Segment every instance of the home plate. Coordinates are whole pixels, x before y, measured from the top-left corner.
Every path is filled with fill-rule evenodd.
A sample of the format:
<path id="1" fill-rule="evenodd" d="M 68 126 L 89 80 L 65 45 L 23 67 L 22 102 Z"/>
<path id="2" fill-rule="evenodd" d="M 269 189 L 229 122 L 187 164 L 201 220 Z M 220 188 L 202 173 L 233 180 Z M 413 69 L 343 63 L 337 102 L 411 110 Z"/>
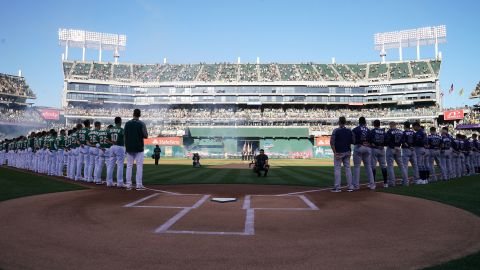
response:
<path id="1" fill-rule="evenodd" d="M 216 202 L 223 203 L 230 202 L 234 202 L 238 200 L 235 198 L 212 198 L 211 201 Z"/>

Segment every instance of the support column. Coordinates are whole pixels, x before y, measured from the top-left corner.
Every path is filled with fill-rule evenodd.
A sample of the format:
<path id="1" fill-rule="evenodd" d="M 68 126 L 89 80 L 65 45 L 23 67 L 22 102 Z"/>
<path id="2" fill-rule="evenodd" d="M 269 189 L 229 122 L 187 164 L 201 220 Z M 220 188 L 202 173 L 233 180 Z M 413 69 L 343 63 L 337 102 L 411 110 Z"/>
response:
<path id="1" fill-rule="evenodd" d="M 83 46 L 82 51 L 82 61 L 85 62 L 85 54 L 86 50 L 85 46 Z"/>
<path id="2" fill-rule="evenodd" d="M 421 60 L 420 59 L 420 43 L 418 39 L 417 41 L 416 51 L 417 53 L 417 61 Z"/>
<path id="3" fill-rule="evenodd" d="M 403 61 L 403 54 L 401 44 L 399 47 L 399 60 L 402 61 Z"/>
<path id="4" fill-rule="evenodd" d="M 68 44 L 68 40 L 66 41 L 65 52 L 65 60 L 68 60 L 68 48 L 69 50 Z"/>
<path id="5" fill-rule="evenodd" d="M 435 31 L 435 59 L 438 60 L 438 38 L 437 31 Z"/>
<path id="6" fill-rule="evenodd" d="M 99 52 L 99 62 L 103 61 L 102 60 L 102 48 L 100 43 Z"/>

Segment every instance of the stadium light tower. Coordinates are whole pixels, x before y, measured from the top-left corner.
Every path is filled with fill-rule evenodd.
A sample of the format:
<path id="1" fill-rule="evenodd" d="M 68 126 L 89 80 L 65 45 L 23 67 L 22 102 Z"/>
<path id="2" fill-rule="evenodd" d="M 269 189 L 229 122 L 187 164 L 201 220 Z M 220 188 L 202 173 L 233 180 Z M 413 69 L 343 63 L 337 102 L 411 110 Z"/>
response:
<path id="1" fill-rule="evenodd" d="M 86 48 L 95 49 L 99 50 L 99 62 L 101 62 L 103 50 L 109 50 L 114 51 L 115 62 L 117 63 L 119 54 L 118 55 L 118 51 L 124 51 L 126 48 L 126 35 L 113 34 L 107 33 L 94 32 L 84 31 L 86 30 L 68 29 L 60 28 L 58 31 L 59 44 L 65 47 L 65 60 L 68 60 L 68 52 L 69 48 L 82 48 L 82 61 L 85 61 L 85 52 Z"/>
<path id="2" fill-rule="evenodd" d="M 439 59 L 440 55 L 441 55 L 438 50 L 438 44 L 442 43 L 446 43 L 446 25 L 441 25 L 437 26 L 419 28 L 399 31 L 379 33 L 374 34 L 374 46 L 375 50 L 379 50 L 383 62 L 385 62 L 386 50 L 398 48 L 399 50 L 399 58 L 401 62 L 403 59 L 403 55 L 402 48 L 407 47 L 416 47 L 417 51 L 417 60 L 420 60 L 420 46 L 435 45 L 435 59 Z"/>

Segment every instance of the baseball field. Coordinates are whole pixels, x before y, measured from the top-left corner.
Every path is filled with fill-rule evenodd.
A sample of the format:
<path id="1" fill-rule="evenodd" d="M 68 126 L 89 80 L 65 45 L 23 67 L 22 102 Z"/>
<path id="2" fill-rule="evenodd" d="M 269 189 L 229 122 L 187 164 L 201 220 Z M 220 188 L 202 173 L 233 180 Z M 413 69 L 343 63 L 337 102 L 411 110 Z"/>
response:
<path id="1" fill-rule="evenodd" d="M 248 169 L 248 161 L 216 160 L 202 160 L 202 168 L 193 168 L 189 159 L 162 159 L 158 167 L 147 159 L 144 168 L 144 182 L 148 189 L 144 191 L 130 191 L 69 181 L 8 168 L 0 167 L 0 232 L 0 269 L 280 269 L 480 269 L 480 177 L 473 176 L 425 185 L 384 189 L 373 191 L 363 188 L 357 192 L 332 193 L 327 191 L 333 182 L 333 168 L 330 160 L 271 160 L 271 170 L 268 177 L 258 177 Z M 233 197 L 238 201 L 223 204 L 210 201 L 215 197 Z"/>

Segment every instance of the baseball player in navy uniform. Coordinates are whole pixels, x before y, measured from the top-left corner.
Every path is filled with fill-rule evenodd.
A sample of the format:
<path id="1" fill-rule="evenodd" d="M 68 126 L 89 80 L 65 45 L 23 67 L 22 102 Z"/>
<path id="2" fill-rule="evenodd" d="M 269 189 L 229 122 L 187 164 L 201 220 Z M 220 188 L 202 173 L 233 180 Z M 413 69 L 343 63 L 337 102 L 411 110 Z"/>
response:
<path id="1" fill-rule="evenodd" d="M 401 147 L 404 141 L 404 137 L 402 131 L 396 128 L 396 123 L 391 121 L 389 125 L 390 129 L 387 132 L 386 137 L 386 141 L 387 147 L 386 152 L 386 156 L 388 172 L 388 186 L 395 186 L 395 181 L 396 179 L 394 169 L 394 162 L 396 162 L 401 172 L 402 176 L 402 185 L 407 186 L 409 185 L 408 179 L 408 175 L 403 168 L 403 163 L 402 156 Z"/>
<path id="2" fill-rule="evenodd" d="M 374 181 L 376 178 L 376 167 L 378 162 L 381 169 L 382 175 L 383 177 L 384 187 L 388 187 L 387 178 L 387 170 L 385 152 L 385 142 L 386 132 L 384 128 L 380 128 L 380 121 L 376 119 L 373 123 L 374 128 L 370 131 L 370 135 L 369 139 L 371 150 L 371 164 Z"/>
<path id="3" fill-rule="evenodd" d="M 402 149 L 402 156 L 403 168 L 408 178 L 408 166 L 410 162 L 413 172 L 413 181 L 416 182 L 420 180 L 417 159 L 414 147 L 414 139 L 415 131 L 411 130 L 411 125 L 407 120 L 404 124 L 403 138 Z"/>
<path id="4" fill-rule="evenodd" d="M 480 145 L 477 136 L 478 135 L 474 133 L 473 135 L 472 133 L 472 157 L 474 169 L 474 171 L 476 174 L 480 173 L 480 159 L 479 161 L 480 153 Z"/>
<path id="5" fill-rule="evenodd" d="M 453 156 L 454 164 L 453 164 L 455 172 L 455 176 L 458 178 L 462 177 L 464 174 L 463 166 L 464 158 L 462 150 L 464 147 L 464 143 L 462 139 L 462 135 L 460 134 L 456 134 L 456 136 L 454 140 L 453 149 Z"/>
<path id="6" fill-rule="evenodd" d="M 441 136 L 437 134 L 435 126 L 430 128 L 430 133 L 427 138 L 427 146 L 429 154 L 429 159 L 428 166 L 430 175 L 430 180 L 435 182 L 438 180 L 437 175 L 435 169 L 435 163 L 440 169 L 443 180 L 447 180 L 445 168 L 440 160 L 441 156 L 441 151 L 443 147 L 443 140 Z"/>
<path id="7" fill-rule="evenodd" d="M 443 127 L 441 132 L 442 142 L 442 147 L 440 155 L 440 163 L 441 161 L 443 169 L 445 170 L 441 172 L 445 172 L 442 176 L 443 178 L 448 180 L 454 178 L 455 176 L 453 164 L 453 152 L 452 147 L 453 143 L 453 139 L 448 132 L 448 127 Z"/>
<path id="8" fill-rule="evenodd" d="M 371 151 L 368 140 L 370 135 L 370 130 L 366 126 L 366 119 L 363 117 L 359 117 L 359 126 L 353 129 L 354 147 L 353 159 L 354 163 L 353 183 L 354 189 L 359 189 L 360 175 L 360 166 L 362 162 L 365 168 L 368 181 L 368 189 L 375 190 L 376 186 L 374 181 L 373 174 L 371 168 Z"/>
<path id="9" fill-rule="evenodd" d="M 351 130 L 345 126 L 346 124 L 346 117 L 339 117 L 339 127 L 333 130 L 332 135 L 330 140 L 330 144 L 334 154 L 334 175 L 335 179 L 334 186 L 331 191 L 334 192 L 341 192 L 340 185 L 341 187 L 341 167 L 343 163 L 345 170 L 347 185 L 347 191 L 352 192 L 354 188 L 352 181 L 352 174 L 350 165 L 351 151 L 351 144 L 353 144 L 353 134 Z"/>
<path id="10" fill-rule="evenodd" d="M 472 158 L 472 144 L 470 140 L 468 139 L 466 135 L 463 135 L 464 145 L 465 145 L 464 152 L 465 159 L 466 173 L 468 175 L 473 175 L 474 173 Z"/>
<path id="11" fill-rule="evenodd" d="M 420 180 L 415 183 L 417 184 L 428 184 L 428 172 L 427 159 L 427 155 L 425 147 L 426 143 L 426 135 L 424 131 L 419 122 L 413 123 L 413 128 L 415 132 L 414 137 L 414 147 L 417 159 L 419 174 Z"/>

